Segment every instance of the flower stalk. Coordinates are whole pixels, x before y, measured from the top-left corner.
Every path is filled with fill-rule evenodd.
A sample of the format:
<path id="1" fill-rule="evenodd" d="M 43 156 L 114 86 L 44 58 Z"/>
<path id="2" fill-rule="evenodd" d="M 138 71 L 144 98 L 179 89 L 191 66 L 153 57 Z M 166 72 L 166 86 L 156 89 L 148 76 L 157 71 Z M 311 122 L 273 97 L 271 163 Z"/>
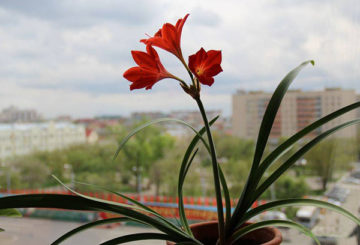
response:
<path id="1" fill-rule="evenodd" d="M 200 112 L 202 116 L 205 128 L 207 133 L 208 141 L 211 153 L 212 168 L 213 170 L 214 184 L 216 197 L 218 220 L 219 243 L 221 245 L 225 245 L 225 238 L 224 234 L 225 228 L 224 216 L 222 200 L 219 171 L 216 153 L 215 147 L 212 136 L 209 124 L 204 107 L 200 98 L 200 97 L 196 99 L 195 99 L 198 105 Z"/>

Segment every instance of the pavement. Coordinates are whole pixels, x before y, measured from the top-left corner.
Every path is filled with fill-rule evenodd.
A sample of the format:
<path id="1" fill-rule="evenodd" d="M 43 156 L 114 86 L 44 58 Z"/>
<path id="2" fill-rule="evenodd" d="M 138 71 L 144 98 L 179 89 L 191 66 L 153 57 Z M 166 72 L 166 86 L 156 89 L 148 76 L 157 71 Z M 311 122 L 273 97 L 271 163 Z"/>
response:
<path id="1" fill-rule="evenodd" d="M 356 238 L 354 237 L 349 238 L 348 236 L 356 226 L 355 223 L 342 215 L 331 211 L 326 211 L 319 223 L 314 229 L 313 232 L 318 235 L 324 235 L 336 237 L 339 245 L 357 245 Z M 346 200 L 341 206 L 355 215 L 358 215 L 358 211 L 360 204 L 360 185 L 343 183 L 342 181 L 338 181 L 337 185 L 343 188 L 350 190 L 350 192 Z"/>
<path id="2" fill-rule="evenodd" d="M 333 211 L 325 210 L 325 213 L 322 214 L 319 221 L 311 231 L 317 236 L 324 236 L 333 237 L 337 239 L 337 245 L 357 245 L 356 238 L 354 237 L 349 238 L 348 236 L 356 226 L 354 222 L 350 220 L 346 217 Z M 360 185 L 343 183 L 342 179 L 335 184 L 341 187 L 350 190 L 350 192 L 345 201 L 341 206 L 355 215 L 359 214 L 358 213 L 358 209 L 360 204 Z M 283 244 L 292 245 L 313 245 L 313 241 L 308 237 L 293 229 L 283 232 L 283 236 L 284 240 Z"/>
<path id="3" fill-rule="evenodd" d="M 83 224 L 82 223 L 58 221 L 41 219 L 27 218 L 14 218 L 0 217 L 0 227 L 6 230 L 0 233 L 0 244 L 13 245 L 49 245 L 62 235 L 69 231 Z M 147 232 L 151 232 L 155 230 L 149 228 L 129 226 L 120 226 L 111 229 L 103 228 L 92 228 L 76 235 L 63 242 L 64 245 L 96 245 L 116 237 L 128 234 Z M 147 241 L 127 243 L 133 245 L 154 245 L 165 244 L 165 242 L 152 240 Z"/>

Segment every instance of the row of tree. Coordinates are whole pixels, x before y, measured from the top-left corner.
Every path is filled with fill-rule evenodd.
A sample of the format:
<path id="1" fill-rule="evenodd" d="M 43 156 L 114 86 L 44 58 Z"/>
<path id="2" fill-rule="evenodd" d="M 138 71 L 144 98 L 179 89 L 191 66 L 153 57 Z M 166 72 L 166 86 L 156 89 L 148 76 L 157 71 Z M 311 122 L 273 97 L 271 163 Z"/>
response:
<path id="1" fill-rule="evenodd" d="M 123 127 L 117 127 L 109 128 L 109 137 L 107 143 L 101 143 L 94 145 L 80 145 L 71 147 L 67 149 L 50 152 L 41 152 L 6 160 L 1 172 L 4 177 L 0 179 L 0 184 L 3 189 L 10 186 L 15 189 L 20 188 L 48 188 L 57 185 L 52 174 L 68 183 L 75 179 L 81 182 L 91 183 L 119 191 L 128 192 L 147 192 L 151 194 L 176 196 L 178 173 L 183 155 L 191 138 L 176 138 L 165 133 L 160 127 L 149 127 L 130 139 L 115 161 L 112 161 L 117 143 L 121 142 L 128 129 Z M 359 150 L 354 140 L 334 138 L 324 141 L 304 156 L 307 164 L 296 166 L 286 175 L 279 180 L 272 189 L 276 194 L 276 198 L 287 197 L 299 197 L 308 194 L 309 188 L 306 182 L 306 176 L 319 176 L 322 182 L 322 188 L 326 189 L 327 184 L 336 172 L 349 169 L 351 162 L 355 161 Z M 254 142 L 227 135 L 215 133 L 214 137 L 220 164 L 227 178 L 232 196 L 238 197 L 245 183 L 251 164 L 254 148 Z M 185 195 L 202 196 L 213 196 L 211 168 L 210 160 L 204 148 L 199 143 L 199 149 L 184 186 Z M 283 161 L 297 150 L 301 146 L 296 146 L 278 161 Z M 271 198 L 271 192 L 265 194 L 265 198 Z M 276 145 L 270 145 L 269 149 L 276 147 Z"/>

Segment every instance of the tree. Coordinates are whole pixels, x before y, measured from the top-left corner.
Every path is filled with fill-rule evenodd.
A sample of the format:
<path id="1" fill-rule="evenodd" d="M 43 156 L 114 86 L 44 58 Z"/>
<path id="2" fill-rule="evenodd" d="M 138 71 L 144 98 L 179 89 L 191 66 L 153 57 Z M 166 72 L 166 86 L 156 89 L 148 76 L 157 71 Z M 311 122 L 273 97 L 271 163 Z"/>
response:
<path id="1" fill-rule="evenodd" d="M 50 168 L 45 164 L 37 159 L 33 157 L 23 157 L 17 158 L 12 160 L 9 165 L 11 165 L 11 172 L 16 173 L 15 177 L 12 173 L 12 177 L 18 178 L 17 182 L 12 183 L 12 188 L 16 188 L 20 187 L 27 188 L 38 188 L 44 186 L 49 180 L 51 178 L 50 173 Z M 19 186 L 20 182 L 22 184 Z"/>
<path id="2" fill-rule="evenodd" d="M 333 178 L 333 175 L 336 169 L 346 169 L 349 167 L 349 163 L 355 158 L 355 153 L 353 145 L 353 140 L 349 139 L 339 139 L 333 138 L 324 141 L 320 143 L 307 153 L 304 158 L 306 159 L 310 168 L 315 174 L 321 178 L 322 188 L 325 192 L 328 182 Z"/>
<path id="3" fill-rule="evenodd" d="M 163 158 L 166 150 L 169 150 L 173 147 L 175 140 L 173 137 L 165 133 L 158 127 L 152 126 L 154 127 L 148 127 L 139 132 L 130 139 L 126 144 L 122 150 L 122 154 L 118 156 L 124 158 L 122 171 L 132 172 L 135 177 L 135 186 L 136 192 L 140 193 L 142 181 L 141 178 L 147 176 L 150 171 L 153 167 L 153 164 L 160 159 Z M 134 126 L 135 127 L 144 123 L 143 121 Z M 119 140 L 122 140 L 122 136 Z"/>
<path id="4" fill-rule="evenodd" d="M 248 161 L 252 158 L 254 150 L 254 142 L 251 140 L 242 139 L 238 137 L 229 135 L 220 135 L 219 133 L 215 133 L 214 136 L 214 140 L 216 144 L 217 152 L 217 154 L 219 158 L 223 158 L 239 160 L 244 160 Z"/>
<path id="5" fill-rule="evenodd" d="M 222 168 L 227 180 L 230 193 L 231 197 L 236 197 L 240 196 L 241 192 L 245 185 L 246 179 L 248 175 L 250 170 L 251 162 L 249 161 L 232 159 L 228 159 L 220 164 L 221 168 Z"/>
<path id="6" fill-rule="evenodd" d="M 287 175 L 283 175 L 273 185 L 274 185 L 273 189 L 271 190 L 271 188 L 266 191 L 262 197 L 263 198 L 267 199 L 271 199 L 271 191 L 274 191 L 275 195 L 276 195 L 276 199 L 297 198 L 301 198 L 308 194 L 309 190 L 309 188 L 304 178 L 300 177 L 301 178 L 294 178 L 294 176 Z"/>

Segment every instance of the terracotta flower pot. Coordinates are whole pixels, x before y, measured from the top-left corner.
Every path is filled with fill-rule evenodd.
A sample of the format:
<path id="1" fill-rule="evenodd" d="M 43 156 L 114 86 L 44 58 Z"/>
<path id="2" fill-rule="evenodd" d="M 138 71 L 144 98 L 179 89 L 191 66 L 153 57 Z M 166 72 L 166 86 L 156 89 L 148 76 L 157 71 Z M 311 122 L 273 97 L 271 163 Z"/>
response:
<path id="1" fill-rule="evenodd" d="M 262 228 L 254 231 L 247 234 L 240 240 L 235 245 L 279 245 L 282 241 L 282 237 L 281 233 L 278 229 L 270 227 Z M 205 245 L 215 245 L 218 238 L 218 229 L 216 220 L 215 221 L 207 222 L 190 225 L 192 231 L 194 236 Z M 167 242 L 167 245 L 173 245 L 176 243 L 171 242 Z M 246 223 L 246 225 L 250 223 Z"/>

